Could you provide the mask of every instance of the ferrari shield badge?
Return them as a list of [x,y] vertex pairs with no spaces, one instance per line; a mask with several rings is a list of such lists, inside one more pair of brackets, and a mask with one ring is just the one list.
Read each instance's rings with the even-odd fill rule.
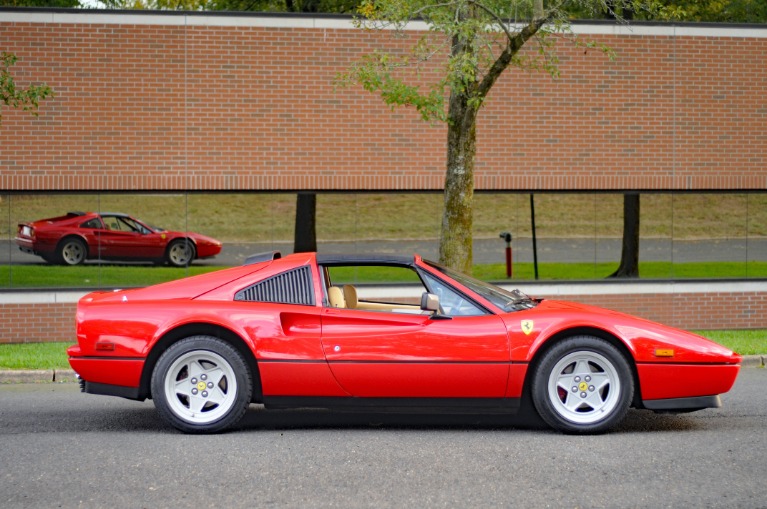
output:
[[534,326],[534,324],[532,320],[522,320],[521,323],[521,327],[522,331],[525,335],[529,335],[533,330]]

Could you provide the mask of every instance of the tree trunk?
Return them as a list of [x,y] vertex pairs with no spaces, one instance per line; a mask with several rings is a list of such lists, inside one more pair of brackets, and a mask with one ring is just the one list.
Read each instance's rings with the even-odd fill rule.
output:
[[640,215],[640,197],[639,193],[624,193],[624,221],[622,247],[621,261],[617,270],[608,277],[619,278],[639,278],[639,269],[638,265],[639,261]]
[[316,193],[297,193],[296,212],[294,234],[294,252],[313,252],[317,251],[316,232]]
[[473,215],[474,169],[476,146],[476,108],[468,105],[467,95],[452,93],[450,99],[448,117],[447,166],[444,193],[444,204],[440,243],[440,263],[467,274],[471,274],[473,262]]

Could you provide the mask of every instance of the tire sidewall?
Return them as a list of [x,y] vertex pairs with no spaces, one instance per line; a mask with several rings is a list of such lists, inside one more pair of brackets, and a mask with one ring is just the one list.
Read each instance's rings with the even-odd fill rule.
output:
[[[158,412],[163,419],[172,426],[185,433],[213,433],[221,431],[234,425],[242,418],[249,406],[252,392],[252,376],[244,358],[236,349],[224,341],[211,336],[192,336],[171,345],[160,357],[154,367],[151,379],[151,392]],[[176,360],[182,356],[195,351],[212,352],[223,358],[229,365],[234,373],[235,380],[237,386],[233,404],[226,413],[213,422],[207,423],[196,423],[188,421],[174,411],[171,404],[167,399],[165,388],[166,377],[169,370]]]
[[[576,434],[591,434],[604,433],[615,426],[624,419],[633,398],[634,388],[633,374],[629,363],[619,350],[606,340],[591,336],[575,336],[559,342],[546,351],[534,371],[531,389],[534,406],[542,419],[551,427],[561,432]],[[551,401],[548,392],[549,380],[556,365],[567,356],[576,352],[595,353],[600,355],[610,362],[617,373],[620,389],[617,403],[603,419],[589,423],[579,423],[569,420],[558,412]]]
[[[168,244],[165,258],[168,264],[174,267],[186,267],[192,264],[196,256],[196,248],[194,244],[191,240],[176,239]],[[190,251],[190,256],[188,260],[184,263],[174,263],[171,256],[171,251],[174,247],[179,244],[187,247]]]
[[[79,238],[70,236],[60,241],[56,251],[56,257],[60,264],[70,266],[80,265],[84,262],[88,255],[88,248],[86,242]],[[72,243],[76,243],[80,245],[83,253],[82,259],[75,263],[69,263],[64,256],[64,250],[67,245]]]

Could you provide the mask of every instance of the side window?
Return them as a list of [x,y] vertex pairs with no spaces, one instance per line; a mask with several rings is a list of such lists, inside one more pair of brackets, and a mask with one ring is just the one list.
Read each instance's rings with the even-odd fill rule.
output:
[[103,220],[106,228],[108,230],[119,231],[120,227],[116,217],[112,216],[103,216]]
[[325,266],[327,300],[326,305],[332,307],[382,312],[418,314],[426,313],[420,307],[421,296],[426,289],[416,271],[408,267],[389,265],[350,265],[346,266]]
[[103,228],[101,221],[97,218],[94,218],[80,225],[81,228],[94,229],[99,229]]
[[127,218],[120,218],[121,222],[124,223],[123,230],[127,231],[136,232],[142,234],[147,234],[151,232],[142,225],[134,220],[126,217]]
[[476,305],[466,297],[438,279],[423,271],[423,276],[432,293],[438,295],[440,302],[440,306],[442,314],[453,317],[458,316],[478,316],[488,314]]
[[311,270],[309,266],[303,266],[268,278],[252,285],[237,292],[233,299],[237,301],[243,301],[277,303],[292,304],[313,306],[315,302]]

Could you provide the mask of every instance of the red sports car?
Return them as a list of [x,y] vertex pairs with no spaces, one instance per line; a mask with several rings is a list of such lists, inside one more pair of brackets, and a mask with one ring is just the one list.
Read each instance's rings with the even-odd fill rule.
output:
[[209,237],[195,233],[170,231],[154,227],[125,214],[115,213],[70,212],[66,215],[19,224],[15,241],[22,251],[40,256],[48,262],[69,265],[78,265],[88,259],[166,262],[177,267],[188,266],[193,260],[212,257],[220,253],[222,246],[221,242]]
[[280,258],[279,252],[255,256],[242,266],[141,289],[91,293],[80,300],[77,311],[77,344],[68,349],[69,363],[80,376],[83,392],[142,400],[152,397],[161,417],[184,433],[215,432],[236,425],[251,403],[261,403],[267,408],[312,407],[403,411],[411,408],[466,412],[515,412],[527,396],[544,421],[555,429],[571,433],[598,433],[618,425],[631,407],[667,412],[685,412],[720,406],[719,395],[731,389],[740,368],[741,356],[700,336],[624,314],[575,303],[531,298],[516,290],[509,292],[416,256],[330,256],[304,252]]

